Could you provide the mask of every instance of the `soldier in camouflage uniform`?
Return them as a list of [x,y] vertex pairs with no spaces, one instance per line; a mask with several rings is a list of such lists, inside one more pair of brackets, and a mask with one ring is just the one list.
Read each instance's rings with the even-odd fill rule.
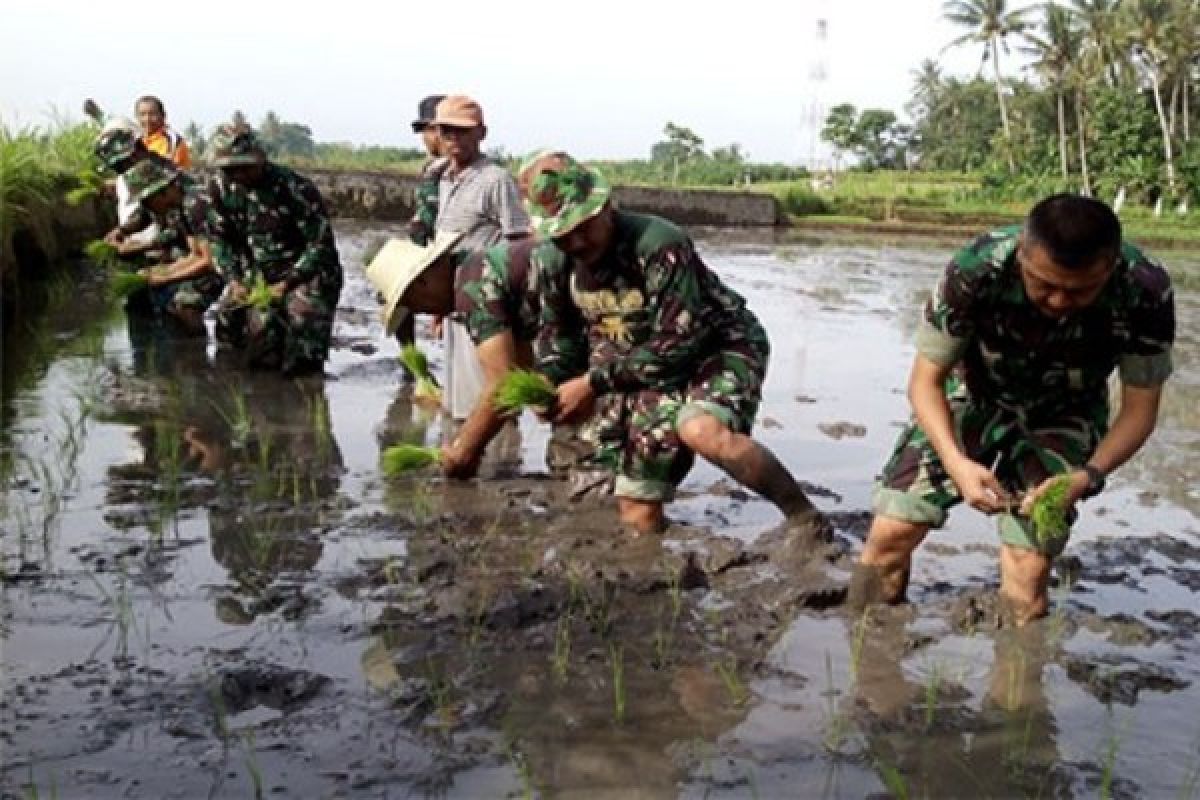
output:
[[[686,233],[662,218],[617,211],[608,201],[609,188],[601,176],[562,153],[542,153],[529,161],[518,176],[530,210],[547,240],[531,256],[542,284],[542,324],[537,347],[537,367],[558,385],[557,422],[570,422],[587,417],[595,406],[594,432],[598,461],[617,474],[615,487],[621,519],[640,533],[659,530],[666,524],[662,508],[689,470],[696,452],[771,501],[810,536],[820,532],[819,516],[785,467],[749,435],[757,412],[769,354],[767,335],[740,295],[728,288],[700,259]],[[590,365],[579,375],[579,363]]]
[[153,227],[154,218],[131,198],[123,175],[141,162],[149,161],[165,169],[177,169],[171,160],[147,150],[136,127],[131,121],[117,118],[106,123],[93,144],[93,152],[103,167],[117,176],[118,210],[118,225],[106,234],[104,240],[115,247],[123,257],[132,258],[171,246],[177,239],[176,234]]
[[447,476],[466,479],[475,475],[486,447],[502,428],[506,417],[494,408],[493,395],[502,377],[515,367],[528,368],[533,364],[532,347],[538,328],[540,312],[537,278],[529,259],[537,241],[529,239],[501,243],[487,250],[466,255],[461,267],[454,265],[465,256],[451,251],[461,234],[440,234],[430,247],[422,249],[403,243],[390,245],[368,268],[368,276],[391,301],[386,309],[385,327],[390,331],[402,317],[416,312],[449,316],[466,327],[483,370],[486,385],[456,438],[443,449],[441,462]]
[[[244,350],[249,365],[281,369],[286,375],[320,370],[328,355],[333,319],[344,278],[329,218],[319,192],[311,182],[288,168],[269,162],[258,139],[249,129],[229,126],[217,130],[210,144],[213,165],[222,169],[220,198],[209,215],[209,225],[221,233],[212,239],[212,255],[217,268],[229,285],[218,311],[218,338]],[[249,290],[254,283],[266,283],[274,300],[264,310],[248,303]]]
[[[1069,476],[1068,506],[1101,491],[1105,476],[1137,452],[1155,426],[1163,383],[1170,374],[1174,324],[1173,295],[1167,273],[1121,237],[1120,222],[1106,205],[1090,198],[1056,194],[1035,205],[1024,225],[987,234],[954,256],[926,307],[909,386],[915,421],[902,433],[876,487],[875,516],[852,587],[855,602],[902,601],[913,553],[930,528],[943,525],[947,509],[961,501],[987,513],[1000,514],[1001,594],[1020,623],[1047,612],[1046,588],[1052,558],[1062,550],[1067,538],[1040,538],[1025,515],[1059,475]],[[1122,384],[1120,410],[1109,427],[1108,378],[1116,368]]]
[[140,271],[148,280],[150,297],[155,311],[170,316],[192,332],[204,333],[203,313],[220,295],[225,284],[214,267],[206,224],[212,204],[210,191],[186,174],[151,160],[144,160],[127,172],[125,178],[130,191],[141,207],[151,215],[160,228],[159,240],[163,249],[163,263]]
[[438,104],[444,99],[445,95],[431,95],[422,99],[418,107],[418,118],[412,122],[413,132],[420,135],[429,158],[422,168],[414,194],[414,214],[409,224],[410,239],[419,246],[426,246],[435,235],[438,207],[439,185],[450,161],[441,153],[441,142],[434,121]]

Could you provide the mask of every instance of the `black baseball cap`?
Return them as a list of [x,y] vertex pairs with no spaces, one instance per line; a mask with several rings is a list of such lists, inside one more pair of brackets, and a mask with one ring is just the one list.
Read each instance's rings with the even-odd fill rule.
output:
[[412,128],[415,133],[420,133],[434,120],[438,104],[445,98],[445,95],[428,95],[420,101],[418,105],[418,118],[412,122]]

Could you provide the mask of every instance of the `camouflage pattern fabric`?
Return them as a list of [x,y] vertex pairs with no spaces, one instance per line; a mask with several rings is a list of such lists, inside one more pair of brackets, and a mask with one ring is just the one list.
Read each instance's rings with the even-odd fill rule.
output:
[[221,184],[219,201],[207,216],[214,261],[224,277],[248,285],[260,276],[269,284],[287,282],[286,295],[266,312],[226,306],[218,311],[218,337],[244,349],[250,365],[277,368],[289,373],[319,368],[327,358],[334,314],[344,278],[329,218],[319,192],[310,181],[287,168],[267,162],[261,182],[252,187],[228,183]]
[[599,461],[618,473],[617,495],[665,501],[691,466],[692,456],[678,440],[677,425],[696,413],[711,413],[739,432],[749,433],[758,407],[769,353],[766,333],[740,297],[707,268],[684,232],[662,218],[617,211],[614,217],[614,248],[592,268],[582,269],[550,242],[537,246],[530,257],[542,287],[542,324],[536,344],[538,369],[557,383],[579,374],[579,364],[587,362],[589,379],[599,398],[593,432]]
[[[919,353],[942,366],[958,365],[947,393],[960,444],[971,459],[996,469],[997,476],[1015,494],[1035,487],[1048,477],[1083,465],[1107,430],[1109,412],[1108,379],[1115,368],[1125,385],[1140,387],[1160,386],[1170,375],[1175,323],[1173,294],[1167,272],[1131,244],[1124,243],[1113,275],[1093,305],[1059,321],[1043,315],[1026,297],[1016,253],[1020,228],[1014,225],[985,235],[953,256],[927,305],[916,342]],[[914,423],[903,431],[876,487],[875,512],[898,519],[940,527],[946,514],[961,498],[925,435]],[[998,518],[1002,541],[1020,547],[1038,550],[1026,520],[1006,513]],[[1058,552],[1066,540],[1054,543]]]
[[[155,240],[156,249],[161,252],[160,263],[170,263],[190,253],[189,237],[210,238],[206,228],[206,220],[212,204],[212,196],[207,188],[185,173],[179,173],[175,178],[184,194],[179,207],[172,208],[161,214],[149,214],[160,227]],[[220,296],[225,284],[220,274],[212,273],[150,290],[153,306],[158,312],[170,312],[175,309],[203,311],[210,307]]]
[[[1065,473],[1087,462],[1103,434],[1104,426],[1087,416],[1067,414],[1042,427],[1032,427],[1019,416],[991,405],[973,402],[964,384],[952,379],[948,397],[957,440],[969,458],[990,467],[994,464],[996,477],[1014,497],[1055,475]],[[961,502],[962,498],[923,430],[912,421],[902,432],[876,486],[873,507],[879,515],[938,528],[944,524],[949,509]],[[1001,540],[1018,548],[1038,550],[1052,557],[1063,551],[1067,537],[1038,545],[1028,518],[1007,512],[996,517]]]
[[1019,228],[1014,226],[989,233],[954,255],[928,303],[917,339],[918,351],[938,364],[962,363],[969,392],[1038,425],[1055,420],[1064,414],[1081,415],[1101,423],[1108,415],[1108,378],[1116,367],[1125,385],[1145,387],[1161,385],[1172,371],[1171,352],[1175,328],[1174,298],[1167,272],[1131,244],[1124,244],[1112,278],[1092,306],[1061,321],[1046,317],[1027,300],[1016,257]]
[[464,325],[476,346],[505,331],[511,331],[516,342],[532,342],[536,337],[540,314],[540,306],[535,271],[530,264],[530,257],[538,242],[529,238],[500,244],[483,252],[471,255],[455,272],[455,301],[454,318]]
[[414,214],[408,225],[410,239],[415,244],[424,247],[433,239],[436,231],[440,180],[451,162],[446,158],[435,158],[425,164],[419,176],[417,185],[414,191]]

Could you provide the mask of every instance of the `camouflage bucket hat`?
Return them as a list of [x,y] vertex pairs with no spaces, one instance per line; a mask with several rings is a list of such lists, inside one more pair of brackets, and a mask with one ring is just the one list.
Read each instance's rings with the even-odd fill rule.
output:
[[129,170],[123,176],[131,196],[138,202],[142,203],[156,194],[164,190],[174,182],[178,176],[178,171],[167,167],[152,160],[144,160],[139,163]]
[[93,152],[104,167],[115,172],[122,163],[132,157],[136,150],[139,135],[136,127],[129,120],[115,119],[106,124],[94,141]]
[[534,220],[537,231],[543,237],[552,238],[564,235],[601,211],[609,201],[611,187],[599,172],[576,161],[562,151],[544,151],[536,153],[525,161],[518,174],[518,183],[525,200],[527,211]]
[[239,128],[231,126],[223,126],[214,133],[209,144],[211,154],[210,161],[213,166],[220,167],[263,164],[266,160],[264,147],[250,128]]

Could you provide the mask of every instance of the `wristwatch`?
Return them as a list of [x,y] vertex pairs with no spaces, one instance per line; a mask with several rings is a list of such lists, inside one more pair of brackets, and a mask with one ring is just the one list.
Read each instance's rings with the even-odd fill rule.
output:
[[1106,474],[1098,468],[1091,464],[1085,464],[1081,469],[1087,474],[1088,482],[1081,499],[1089,499],[1099,494],[1104,490],[1106,482]]

